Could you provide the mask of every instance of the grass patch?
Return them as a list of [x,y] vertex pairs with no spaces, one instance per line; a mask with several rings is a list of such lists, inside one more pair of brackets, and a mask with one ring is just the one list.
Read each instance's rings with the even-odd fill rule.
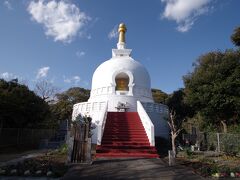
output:
[[204,177],[240,177],[240,165],[239,167],[240,162],[240,158],[235,156],[231,156],[227,154],[218,154],[214,152],[207,152],[200,154],[196,152],[190,152],[187,150],[180,153],[181,157],[177,158],[177,162],[183,165],[187,166],[191,168],[198,174],[199,174]]

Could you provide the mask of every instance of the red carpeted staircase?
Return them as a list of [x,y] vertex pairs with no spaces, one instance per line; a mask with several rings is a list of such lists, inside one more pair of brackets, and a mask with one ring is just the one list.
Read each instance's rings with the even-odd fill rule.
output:
[[159,157],[155,148],[155,147],[150,146],[150,144],[144,128],[142,124],[139,116],[137,112],[108,112],[107,117],[105,128],[102,140],[102,144],[97,146],[97,151],[96,156],[97,158],[104,157],[112,158],[127,157],[138,157],[151,158],[155,158]]

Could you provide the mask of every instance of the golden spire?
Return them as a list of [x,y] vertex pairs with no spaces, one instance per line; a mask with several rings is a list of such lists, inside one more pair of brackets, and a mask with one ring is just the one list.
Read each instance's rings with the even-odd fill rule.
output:
[[125,43],[125,33],[127,30],[127,29],[124,23],[121,23],[119,26],[118,33],[119,31],[119,39],[118,43]]

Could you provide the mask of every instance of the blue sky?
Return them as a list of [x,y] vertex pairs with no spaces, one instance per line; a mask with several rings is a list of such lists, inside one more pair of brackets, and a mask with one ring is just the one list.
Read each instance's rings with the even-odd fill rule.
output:
[[227,48],[234,48],[230,40],[230,36],[235,28],[240,25],[240,0],[139,0],[127,0],[115,1],[103,0],[99,1],[94,0],[0,0],[0,77],[5,79],[18,78],[33,89],[36,82],[42,79],[49,80],[62,91],[74,86],[91,88],[91,80],[94,70],[103,62],[111,58],[111,49],[116,47],[116,28],[119,23],[124,22],[128,30],[126,35],[127,47],[133,49],[132,57],[146,67],[151,77],[152,87],[160,89],[168,93],[183,87],[182,76],[192,71],[192,64],[201,55],[212,50],[223,50]]

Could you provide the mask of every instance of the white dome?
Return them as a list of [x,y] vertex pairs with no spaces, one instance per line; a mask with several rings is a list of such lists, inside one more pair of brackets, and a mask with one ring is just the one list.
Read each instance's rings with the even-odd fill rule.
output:
[[150,79],[149,75],[145,67],[138,62],[131,58],[130,54],[132,50],[125,48],[124,36],[120,31],[119,41],[117,45],[117,49],[112,49],[112,58],[106,61],[99,66],[95,71],[93,75],[92,82],[91,94],[88,102],[108,102],[108,111],[117,111],[116,107],[120,104],[125,104],[130,108],[127,110],[135,112],[137,111],[137,101],[146,102],[153,102]]
[[99,66],[95,71],[93,75],[92,82],[92,90],[104,87],[112,86],[112,84],[115,84],[115,78],[118,74],[122,73],[126,73],[127,74],[134,85],[134,87],[140,87],[146,89],[150,89],[151,85],[150,82],[150,78],[148,73],[144,66],[130,57],[128,56],[125,56],[121,57],[114,57],[107,61],[106,61]]

